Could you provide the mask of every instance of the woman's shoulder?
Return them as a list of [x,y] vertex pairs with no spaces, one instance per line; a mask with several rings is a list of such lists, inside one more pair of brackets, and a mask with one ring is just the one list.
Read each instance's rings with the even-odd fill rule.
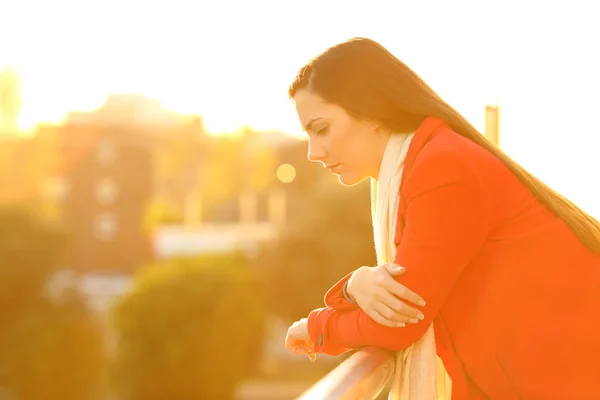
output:
[[425,164],[436,164],[443,160],[453,159],[454,162],[463,164],[469,167],[475,171],[482,171],[486,169],[490,166],[502,164],[499,159],[485,148],[465,137],[446,127],[442,127],[437,129],[416,153],[409,169],[413,170],[419,166]]
[[475,183],[487,201],[488,209],[496,221],[503,221],[527,208],[536,211],[541,207],[541,203],[537,202],[535,196],[499,158],[487,149],[448,128],[442,128],[433,133],[429,139],[419,150],[414,158],[412,165],[408,165],[406,190],[420,190],[424,187],[444,182],[459,181]]

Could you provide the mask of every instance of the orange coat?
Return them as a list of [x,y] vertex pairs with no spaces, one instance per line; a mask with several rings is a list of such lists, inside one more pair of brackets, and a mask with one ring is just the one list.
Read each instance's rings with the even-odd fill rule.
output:
[[326,295],[326,307],[312,311],[308,320],[308,329],[318,352],[336,355],[368,344],[396,351],[405,348],[423,336],[429,324],[434,323],[437,350],[453,382],[453,400],[470,399],[528,400],[571,399],[600,399],[600,256],[581,243],[565,223],[551,212],[495,157],[486,150],[454,132],[441,120],[428,117],[417,131],[408,152],[401,191],[396,237],[398,248],[395,262],[405,267],[407,272],[397,280],[422,296],[428,304],[421,308],[426,320],[400,328],[388,328],[376,323],[360,309],[343,298],[342,287],[348,276],[336,284]]

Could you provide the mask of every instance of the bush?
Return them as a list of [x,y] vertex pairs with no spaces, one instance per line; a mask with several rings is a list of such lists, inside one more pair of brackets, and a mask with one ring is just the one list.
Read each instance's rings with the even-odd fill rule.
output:
[[19,318],[32,300],[37,298],[43,291],[48,281],[58,268],[65,236],[61,231],[53,228],[22,208],[9,206],[0,207],[0,329],[12,319]]
[[104,362],[102,332],[87,308],[82,297],[77,292],[71,291],[61,298],[51,299],[46,296],[48,283],[58,269],[64,241],[63,233],[47,224],[40,218],[23,207],[3,206],[0,212],[0,386],[18,400],[90,400],[97,396]]
[[4,387],[17,400],[89,400],[99,398],[101,388],[101,380],[105,363],[102,335],[100,327],[86,308],[81,297],[76,295],[61,301],[54,301],[41,297],[16,321],[0,335],[0,369],[4,376]]
[[264,316],[248,270],[241,257],[228,255],[197,258],[178,258],[143,269],[137,278],[132,292],[122,298],[116,306],[114,316],[118,339],[114,375],[117,391],[125,400],[180,399],[228,399],[233,393],[237,382],[250,374],[258,358],[263,335]]

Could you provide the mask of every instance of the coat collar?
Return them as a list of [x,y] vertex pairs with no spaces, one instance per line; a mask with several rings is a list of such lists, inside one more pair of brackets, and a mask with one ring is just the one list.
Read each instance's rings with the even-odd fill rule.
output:
[[404,170],[404,174],[408,176],[418,154],[423,148],[433,137],[437,130],[448,127],[447,123],[442,119],[434,117],[427,117],[421,124],[415,133],[415,134],[408,150],[405,162]]
[[[427,117],[421,124],[417,130],[409,147],[404,165],[403,176],[401,183],[399,192],[401,194],[403,185],[410,173],[415,160],[420,152],[425,146],[434,136],[436,132],[440,130],[440,128],[448,128],[448,124],[443,119],[432,117]],[[395,242],[399,243],[404,227],[404,217],[403,217],[405,201],[405,197],[400,195],[400,201],[398,213],[399,219],[396,225]]]
[[417,130],[415,134],[408,150],[404,166],[403,176],[400,188],[400,193],[402,193],[402,187],[406,177],[410,174],[413,165],[419,153],[423,148],[432,138],[436,132],[441,128],[447,128],[448,126],[444,120],[436,117],[426,117]]

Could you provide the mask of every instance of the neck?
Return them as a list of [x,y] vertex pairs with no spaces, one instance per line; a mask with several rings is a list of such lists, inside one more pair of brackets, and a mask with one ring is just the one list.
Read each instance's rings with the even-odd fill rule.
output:
[[376,172],[371,176],[375,181],[379,180],[381,169],[382,164],[385,162],[385,158],[393,156],[390,152],[390,149],[396,145],[401,146],[406,139],[410,134],[398,133],[391,133],[386,136],[383,142],[380,154],[377,160],[377,165]]

